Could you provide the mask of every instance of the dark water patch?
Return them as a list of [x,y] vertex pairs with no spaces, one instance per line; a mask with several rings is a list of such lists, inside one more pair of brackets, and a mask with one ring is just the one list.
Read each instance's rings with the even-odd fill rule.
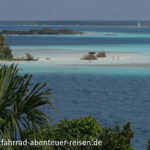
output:
[[90,38],[82,37],[60,37],[62,36],[54,37],[56,36],[52,37],[34,36],[7,36],[7,43],[10,45],[15,46],[19,45],[26,46],[30,46],[45,45],[43,46],[50,45],[85,45],[131,45],[138,44],[136,45],[149,44],[150,42],[150,38],[109,38],[111,37],[105,38],[98,38],[94,37]]

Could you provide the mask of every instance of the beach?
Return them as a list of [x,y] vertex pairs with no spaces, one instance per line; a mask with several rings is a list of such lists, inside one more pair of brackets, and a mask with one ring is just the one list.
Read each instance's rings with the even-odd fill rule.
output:
[[[106,57],[97,57],[97,59],[95,60],[83,60],[82,58],[87,55],[89,51],[82,51],[55,49],[49,49],[49,52],[45,54],[43,52],[43,54],[40,58],[39,56],[39,52],[37,55],[35,50],[34,49],[35,53],[31,49],[32,53],[31,54],[35,57],[33,58],[38,58],[38,61],[37,61],[33,63],[38,65],[40,62],[44,62],[50,64],[48,65],[57,66],[113,66],[121,66],[144,67],[150,67],[150,54],[148,53],[127,52],[106,52]],[[29,63],[30,66],[31,61],[13,61],[13,63]],[[1,63],[5,62],[6,63],[10,63],[6,61],[1,61]],[[95,52],[95,54],[97,53],[99,52]],[[16,58],[18,58],[17,56]]]

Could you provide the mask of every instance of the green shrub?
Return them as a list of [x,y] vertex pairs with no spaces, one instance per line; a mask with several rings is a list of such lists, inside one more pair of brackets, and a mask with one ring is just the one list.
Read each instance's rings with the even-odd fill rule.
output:
[[95,52],[88,52],[88,55],[87,55],[80,59],[85,60],[96,60],[98,58],[95,56]]
[[[24,139],[33,140],[35,139],[40,140],[50,140],[61,141],[65,140],[70,141],[77,141],[75,140],[84,141],[93,141],[97,140],[103,142],[102,147],[98,146],[70,146],[68,145],[60,147],[50,147],[51,149],[56,150],[60,149],[61,150],[112,150],[134,150],[134,149],[131,144],[131,140],[133,137],[133,132],[130,126],[130,123],[128,123],[121,128],[118,126],[111,128],[107,128],[102,126],[98,123],[94,117],[89,116],[83,118],[72,120],[65,120],[61,121],[57,124],[55,126],[51,126],[43,128],[40,133],[36,133],[35,134],[33,130],[23,131]],[[44,148],[47,149],[47,147],[40,147],[40,149]],[[38,147],[34,147],[35,149]]]
[[99,57],[106,57],[106,52],[102,51],[103,52],[98,52],[96,56]]
[[150,150],[150,139],[148,139],[148,141],[147,150]]
[[95,55],[97,53],[90,51],[92,52],[88,52],[89,55]]
[[97,58],[97,57],[92,55],[88,55],[81,58],[83,60],[96,60]]
[[134,150],[134,149],[131,144],[131,139],[133,138],[133,134],[134,134],[130,126],[130,123],[126,123],[121,130],[120,126],[116,126],[113,128],[106,128],[103,130],[103,134],[101,135],[100,136],[103,142],[103,145],[102,150]]
[[26,53],[26,59],[29,61],[33,60],[33,56],[29,53]]

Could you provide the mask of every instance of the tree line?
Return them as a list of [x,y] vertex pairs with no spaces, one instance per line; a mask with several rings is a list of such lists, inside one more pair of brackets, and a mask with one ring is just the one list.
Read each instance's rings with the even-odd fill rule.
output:
[[55,29],[44,28],[40,29],[36,29],[26,30],[28,31],[24,30],[4,30],[0,31],[1,34],[8,34],[13,35],[11,34],[24,35],[35,35],[33,34],[37,35],[35,34],[44,35],[51,35],[66,34],[82,34],[82,32],[76,31],[69,29]]

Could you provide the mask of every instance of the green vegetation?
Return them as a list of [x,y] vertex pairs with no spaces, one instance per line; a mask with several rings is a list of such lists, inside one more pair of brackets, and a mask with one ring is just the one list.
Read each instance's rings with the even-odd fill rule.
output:
[[4,36],[0,34],[0,59],[3,58],[9,58],[7,59],[13,58],[12,51],[6,44],[6,41]]
[[26,53],[26,60],[30,61],[34,60],[32,55],[30,53]]
[[97,57],[106,57],[106,52],[104,51],[100,52],[98,52],[96,56]]
[[0,142],[2,138],[3,139],[17,140],[18,138],[22,138],[21,130],[22,131],[23,130],[32,128],[35,132],[42,128],[44,126],[48,124],[49,117],[39,109],[40,106],[47,105],[51,104],[49,100],[50,93],[50,89],[45,89],[45,84],[38,83],[34,85],[31,84],[32,75],[26,74],[22,75],[19,73],[19,69],[14,65],[12,65],[8,66],[4,65],[0,67]]
[[[102,126],[97,122],[95,118],[89,116],[87,117],[86,117],[74,120],[65,120],[61,121],[55,126],[51,126],[43,128],[40,133],[36,133],[35,134],[33,130],[24,131],[23,134],[24,139],[28,139],[30,141],[36,139],[39,141],[41,140],[44,141],[49,140],[54,141],[52,140],[59,141],[77,141],[75,140],[84,141],[102,141],[102,146],[71,146],[69,145],[50,148],[53,150],[59,150],[57,149],[67,150],[100,150],[98,149],[105,150],[134,150],[134,149],[131,144],[131,140],[133,137],[133,132],[130,126],[130,123],[128,123],[121,128],[118,126],[111,128],[107,128]],[[35,145],[34,149],[43,149],[43,147],[36,147]]]
[[28,53],[26,53],[26,58],[13,58],[12,52],[11,48],[10,48],[7,46],[5,37],[1,34],[0,35],[0,60],[3,61],[36,61],[39,59],[34,59],[32,55]]
[[103,52],[99,52],[96,54],[97,53],[92,51],[87,53],[89,54],[80,59],[85,60],[87,60],[92,61],[90,60],[95,60],[100,57],[106,57],[106,52],[101,51]]
[[95,55],[95,52],[88,52],[88,54],[92,56]]
[[89,52],[88,55],[87,55],[80,59],[85,60],[90,60],[88,61],[92,60],[96,60],[98,58],[95,56],[95,52]]
[[147,150],[150,150],[150,139],[148,139]]
[[34,29],[26,31],[24,30],[25,31],[17,30],[19,31],[13,30],[2,30],[0,33],[3,34],[10,34],[25,35],[37,35],[35,34],[44,35],[50,35],[65,34],[82,34],[82,32],[75,31],[68,29],[59,29],[55,30],[57,29],[41,28],[43,29]]

